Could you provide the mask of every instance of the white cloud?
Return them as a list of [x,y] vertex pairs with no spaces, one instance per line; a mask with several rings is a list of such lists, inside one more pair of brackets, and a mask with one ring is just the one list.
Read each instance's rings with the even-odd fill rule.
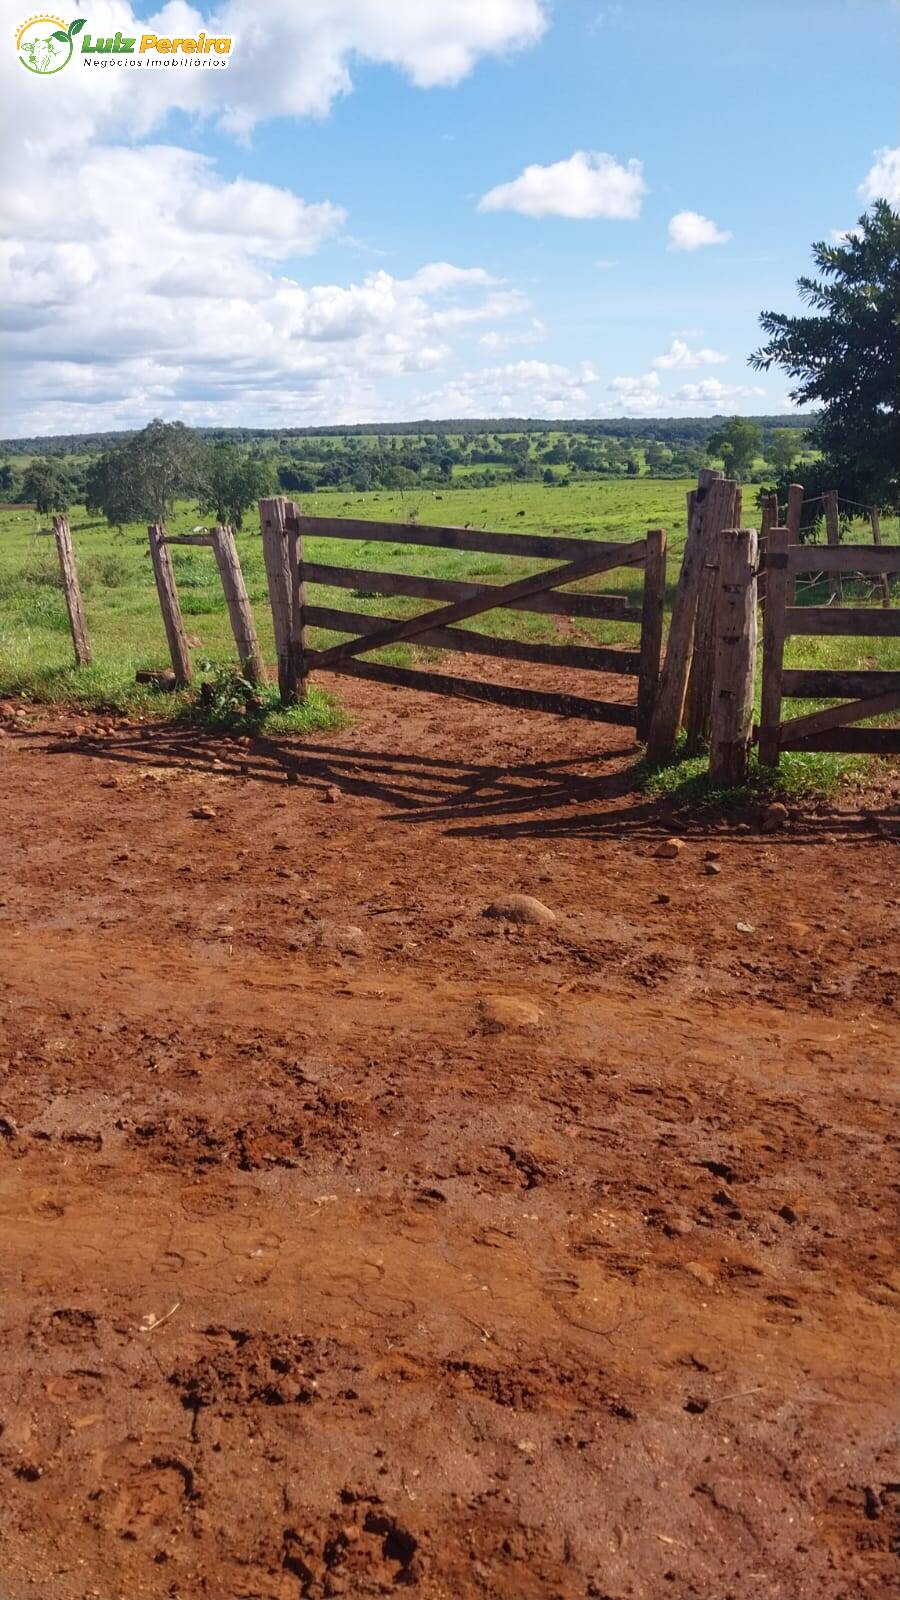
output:
[[845,245],[852,240],[860,237],[860,232],[858,228],[836,229],[832,228],[829,233],[829,240],[831,244],[838,245]]
[[576,151],[570,158],[545,166],[530,164],[515,180],[496,186],[483,196],[478,207],[481,212],[507,210],[534,217],[553,215],[577,220],[598,219],[634,220],[640,215],[641,201],[647,191],[640,160],[632,159],[623,165],[612,156],[602,152]]
[[733,237],[731,233],[720,229],[714,222],[695,211],[685,210],[673,215],[668,224],[669,249],[679,251],[692,251],[707,245],[724,244]]
[[677,389],[672,397],[675,404],[697,406],[703,409],[710,408],[720,408],[725,404],[740,400],[757,399],[766,395],[767,391],[763,387],[742,385],[726,384],[715,378],[708,378],[698,382],[686,384]]
[[546,0],[442,0],[439,5],[410,0],[274,0],[223,0],[211,8],[198,8],[181,0],[169,0],[153,15],[136,19],[134,7],[123,0],[105,0],[102,13],[103,31],[188,37],[199,32],[230,34],[235,39],[227,73],[168,71],[136,74],[125,70],[85,71],[77,61],[53,81],[53,115],[46,115],[46,84],[19,68],[11,51],[3,53],[7,82],[4,140],[25,134],[30,148],[65,149],[94,135],[109,138],[125,133],[145,137],[174,109],[213,119],[240,136],[247,136],[258,121],[285,116],[326,116],[336,98],[353,90],[351,68],[364,60],[394,66],[420,88],[452,85],[472,71],[480,57],[533,45],[547,26]]
[[391,65],[420,88],[456,83],[481,59],[533,44],[548,23],[546,0],[442,0],[440,7],[402,0],[219,0],[215,9],[172,0],[138,22],[127,0],[105,0],[103,30],[179,36],[230,32],[235,42],[228,73],[87,71],[76,61],[54,81],[52,114],[48,114],[47,87],[6,54],[1,59],[0,131],[8,176],[0,195],[0,334],[7,375],[5,433],[129,425],[158,411],[198,422],[319,418],[340,421],[389,411],[379,387],[402,375],[437,370],[449,362],[456,341],[528,311],[528,298],[480,267],[435,261],[401,278],[379,270],[351,283],[300,281],[294,263],[341,234],[346,216],[339,201],[237,176],[227,180],[212,159],[165,141],[146,142],[174,111],[247,136],[262,118],[323,115],[353,87],[352,75],[364,61]]
[[546,327],[538,318],[532,318],[528,326],[520,329],[511,329],[504,331],[492,330],[482,335],[479,341],[481,347],[493,353],[517,346],[541,343],[546,337]]
[[858,189],[859,194],[867,203],[883,198],[893,206],[900,206],[900,147],[884,147],[875,152],[875,161]]
[[608,387],[617,397],[616,408],[624,414],[644,414],[656,410],[661,403],[660,381],[658,372],[653,371],[639,376],[619,376],[613,379]]
[[591,405],[590,389],[598,380],[589,362],[576,368],[533,360],[521,360],[514,363],[465,372],[440,388],[422,396],[417,403],[417,414],[433,417],[526,415],[552,417],[583,415]]
[[[310,206],[285,188],[224,179],[211,159],[170,145],[92,148],[91,170],[104,173],[103,183],[82,182],[82,152],[40,164],[40,183],[14,186],[7,199],[7,239],[0,246],[0,354],[8,375],[3,434],[128,425],[159,411],[195,422],[299,419],[358,420],[363,410],[384,411],[376,396],[379,381],[438,369],[450,360],[454,340],[483,325],[494,327],[527,309],[527,299],[482,268],[435,261],[402,279],[379,269],[350,284],[301,282],[287,270],[287,260],[310,250],[342,225],[341,208],[325,204]],[[127,226],[123,225],[122,196],[128,195]]]
[[674,337],[668,351],[653,360],[652,367],[659,369],[675,369],[690,370],[698,367],[721,364],[729,360],[726,354],[708,347],[693,351],[683,339]]

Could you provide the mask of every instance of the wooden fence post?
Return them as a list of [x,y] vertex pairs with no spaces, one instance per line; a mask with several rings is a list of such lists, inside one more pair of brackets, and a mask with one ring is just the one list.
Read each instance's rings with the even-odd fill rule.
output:
[[760,761],[767,766],[778,766],[781,716],[783,661],[786,632],[786,608],[792,597],[793,580],[787,570],[787,557],[791,542],[790,531],[786,528],[772,528],[769,537],[769,556],[767,566],[767,600],[764,612],[764,638],[759,750]]
[[[788,531],[788,543],[793,546],[801,542],[800,535],[804,497],[804,487],[799,484],[791,484],[788,489],[788,498],[784,525]],[[795,602],[796,576],[790,573],[787,583],[785,603],[792,606]]]
[[257,637],[252,610],[248,596],[233,532],[230,526],[218,524],[212,534],[212,547],[220,575],[239,658],[245,675],[253,684],[260,685],[266,683],[266,672]]
[[[870,509],[871,530],[874,544],[882,545],[882,538],[879,509],[872,505]],[[890,589],[890,583],[887,571],[883,571],[880,575],[880,581],[882,592],[882,604],[885,608],[889,607],[891,602]]]
[[64,516],[58,515],[53,517],[53,526],[73,642],[76,666],[90,665],[91,657],[91,647],[85,619],[75,556],[68,519]]
[[[840,524],[838,492],[833,490],[824,492],[822,497],[825,517],[827,541],[830,546],[837,547],[840,543]],[[843,600],[843,576],[838,572],[837,577],[837,594]]]
[[723,479],[723,473],[709,469],[700,469],[697,490],[688,492],[688,524],[682,563],[672,609],[666,650],[652,719],[648,744],[648,757],[655,763],[670,759],[674,752],[684,701],[693,646],[694,627],[704,551],[703,511],[712,484]]
[[287,503],[283,497],[259,501],[259,507],[263,546],[278,663],[278,679],[281,704],[288,707],[296,702],[300,685],[299,652],[294,613],[295,591],[299,586],[294,574],[287,526],[288,514]]
[[709,738],[715,647],[720,539],[723,529],[740,526],[742,497],[740,488],[734,480],[721,479],[711,485],[704,509],[704,557],[701,569],[694,628],[694,636],[685,710],[686,750],[691,755],[707,746]]
[[768,536],[772,527],[778,525],[778,499],[775,492],[763,495],[760,500],[761,519],[758,542],[757,604],[764,607],[766,589],[765,566],[768,544]]
[[649,734],[659,682],[665,600],[667,561],[666,557],[667,535],[664,529],[648,530],[644,573],[637,711],[637,739],[646,740]]
[[746,779],[751,741],[757,638],[756,574],[758,539],[754,529],[723,530],[720,536],[719,579],[716,619],[716,638],[710,736],[710,777],[727,786],[739,785]]
[[183,623],[171,555],[165,540],[165,527],[161,524],[155,524],[148,527],[149,544],[159,599],[176,682],[179,687],[184,687],[190,683],[192,676],[191,660]]
[[300,505],[289,501],[287,509],[288,513],[289,559],[291,577],[293,629],[292,634],[295,656],[298,686],[301,696],[305,694],[308,673],[309,633],[305,620],[307,602],[304,578],[304,555],[303,536],[299,526]]

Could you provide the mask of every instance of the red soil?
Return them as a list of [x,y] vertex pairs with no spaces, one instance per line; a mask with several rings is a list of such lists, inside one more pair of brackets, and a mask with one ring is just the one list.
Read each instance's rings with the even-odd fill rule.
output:
[[[897,792],[888,779],[869,816],[856,809],[805,814],[788,831],[763,836],[754,819],[683,822],[677,859],[655,856],[673,821],[630,787],[634,750],[623,731],[349,684],[354,727],[305,742],[217,740],[130,723],[3,709],[0,762],[4,846],[0,870],[0,1592],[5,1600],[274,1599],[409,1592],[426,1600],[725,1600],[852,1600],[896,1593],[900,1472],[896,1456],[898,1312],[896,1123],[889,1095],[899,1035]],[[495,897],[531,893],[557,913],[552,926],[522,927],[482,915]]]

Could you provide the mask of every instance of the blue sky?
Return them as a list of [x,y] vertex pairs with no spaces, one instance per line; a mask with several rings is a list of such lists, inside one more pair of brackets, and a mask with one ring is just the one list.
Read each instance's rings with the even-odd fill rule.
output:
[[[791,308],[812,240],[849,226],[877,192],[900,204],[896,101],[896,0],[669,0],[440,0],[228,0],[214,10],[173,1],[161,10],[113,3],[85,6],[87,32],[226,33],[233,39],[227,72],[87,72],[78,57],[51,79],[23,71],[14,47],[3,58],[5,181],[3,435],[132,425],[158,413],[197,422],[275,426],[451,415],[607,416],[785,410],[786,380],[747,369],[762,307]],[[4,2],[11,41],[24,16]]]

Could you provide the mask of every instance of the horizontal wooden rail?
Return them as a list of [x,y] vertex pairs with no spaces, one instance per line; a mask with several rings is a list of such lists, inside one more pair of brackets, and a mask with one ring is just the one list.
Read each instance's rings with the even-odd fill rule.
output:
[[787,553],[787,570],[794,573],[822,572],[827,574],[844,573],[880,574],[887,572],[900,573],[900,546],[872,545],[810,546],[790,546]]
[[[329,565],[304,560],[303,569],[305,583],[358,590],[379,595],[397,595],[436,600],[453,600],[472,597],[486,586],[480,582],[438,579],[416,574],[404,574]],[[506,604],[510,609],[640,624],[643,612],[623,595],[563,593],[548,591],[527,599]]]
[[[514,640],[457,628],[439,627],[420,634],[415,643],[446,650],[491,656],[555,666],[638,676],[640,668],[640,651],[597,646],[581,646]],[[359,635],[374,633],[391,624],[392,618],[308,604],[303,609],[304,624]],[[307,659],[310,670],[315,670],[317,651],[308,651]]]
[[780,740],[780,749],[785,750],[810,750],[818,752],[836,752],[850,754],[894,755],[900,753],[900,727],[866,727],[852,726],[840,727],[816,734],[792,736],[789,723],[783,730]]
[[[356,656],[366,651],[416,638],[433,628],[449,626],[473,616],[504,605],[508,601],[523,599],[546,590],[597,575],[619,563],[618,554],[597,548],[580,551],[578,559],[542,572],[532,573],[500,586],[485,586],[480,593],[416,617],[394,621],[365,638],[359,637],[317,653],[316,664],[319,670]],[[646,556],[647,544],[645,540],[633,546],[632,550],[640,550],[642,559]]]
[[[900,675],[898,675],[898,686],[888,692],[833,706],[782,723],[778,742],[783,743],[786,738],[801,738],[822,734],[843,726],[850,722],[859,722],[900,710]],[[897,733],[900,738],[900,728]]]
[[844,606],[824,607],[787,607],[785,613],[785,636],[821,635],[826,636],[900,637],[900,608],[893,610]]
[[214,538],[213,534],[205,535],[170,535],[166,534],[161,542],[166,545],[205,547],[214,547]]
[[561,693],[553,693],[463,679],[437,673],[391,666],[369,661],[349,658],[335,664],[334,670],[342,674],[457,698],[470,699],[570,717],[574,716],[634,728],[637,721],[637,705],[602,701]]
[[645,540],[631,542],[601,541],[590,538],[501,533],[472,529],[372,522],[361,519],[343,519],[302,516],[287,521],[287,528],[309,538],[342,539],[360,542],[383,541],[401,545],[424,546],[552,560],[564,559],[577,560],[592,554],[619,554],[620,560],[609,565],[635,565],[644,562],[646,547]]
[[888,693],[900,686],[900,671],[795,669],[784,671],[782,677],[782,696],[790,698],[863,698],[881,693]]

